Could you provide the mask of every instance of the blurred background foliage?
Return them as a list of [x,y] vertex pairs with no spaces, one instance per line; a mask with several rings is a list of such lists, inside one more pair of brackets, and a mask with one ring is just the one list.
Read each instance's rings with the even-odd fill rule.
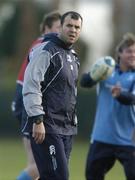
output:
[[[112,29],[111,30],[112,42],[105,52],[106,53],[114,56],[115,52],[115,47],[124,33],[127,32],[135,32],[135,26],[134,22],[135,12],[135,0],[88,0],[84,0],[83,2],[80,0],[73,1],[69,0],[17,0],[0,0],[0,80],[1,84],[0,93],[0,136],[15,136],[19,133],[17,122],[12,115],[11,110],[11,102],[13,98],[15,89],[15,83],[19,69],[23,60],[26,55],[29,48],[32,42],[39,34],[39,25],[41,21],[44,14],[57,9],[61,12],[66,12],[68,4],[68,10],[80,10],[78,5],[80,2],[88,4],[90,7],[90,3],[97,3],[97,5],[100,3],[109,4],[111,13],[111,18],[110,20]],[[95,112],[96,102],[95,88],[89,90],[85,90],[79,87],[78,83],[78,104],[77,102],[79,125],[79,132],[78,137],[83,138],[89,138],[89,134],[92,126]],[[88,54],[93,54],[91,46],[93,42],[87,42],[82,36],[76,45],[75,44],[75,49],[79,54],[81,62],[80,74],[88,68],[88,59],[91,63],[92,61]],[[97,42],[102,44],[100,46],[107,46],[101,42]],[[99,38],[95,32],[95,38]],[[111,38],[106,36],[105,38]],[[90,12],[86,12],[89,14]]]

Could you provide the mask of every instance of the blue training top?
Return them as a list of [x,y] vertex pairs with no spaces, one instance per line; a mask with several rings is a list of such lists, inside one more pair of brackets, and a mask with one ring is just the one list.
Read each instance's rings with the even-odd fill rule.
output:
[[135,95],[135,71],[133,71],[121,72],[118,66],[117,66],[110,78],[100,82],[98,88],[98,97],[97,108],[94,127],[93,130],[91,140],[95,140],[116,145],[133,145],[132,138],[133,132],[135,125],[135,106],[133,105],[125,105],[119,102],[116,98],[112,97],[111,90],[112,86],[117,85],[115,84],[120,84],[121,87],[123,92],[131,92]]

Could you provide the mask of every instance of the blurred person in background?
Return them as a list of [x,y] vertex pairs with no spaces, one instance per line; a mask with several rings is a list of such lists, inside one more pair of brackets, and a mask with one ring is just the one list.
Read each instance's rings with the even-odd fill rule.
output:
[[91,87],[98,83],[98,87],[97,92],[98,93],[97,106],[95,121],[93,130],[91,138],[91,142],[87,158],[86,169],[86,180],[104,180],[106,174],[113,166],[117,159],[122,165],[124,169],[125,175],[127,180],[135,180],[135,143],[133,140],[135,137],[135,111],[134,107],[135,103],[135,36],[130,33],[126,33],[123,38],[118,45],[116,50],[117,56],[117,61],[115,69],[110,77],[104,80],[98,81],[94,81],[90,75],[90,73],[83,73],[81,80],[81,86],[86,87]]
[[[24,61],[20,69],[16,83],[16,90],[14,99],[12,103],[12,110],[15,116],[19,121],[21,127],[22,126],[23,128],[23,125],[25,122],[27,118],[27,115],[24,109],[22,97],[22,89],[24,77],[24,73],[28,63],[29,63],[29,57],[27,56],[24,60]],[[27,160],[27,165],[26,167],[20,174],[17,178],[17,180],[33,180],[39,176],[38,170],[34,160],[30,142],[29,137],[29,133],[24,131],[22,132],[22,136],[24,147],[26,152]],[[50,13],[45,15],[40,26],[40,31],[41,35],[38,39],[34,41],[29,51],[30,51],[36,46],[40,45],[42,42],[46,34],[51,33],[59,33],[60,27],[60,20],[61,16],[59,12],[55,11]]]
[[26,126],[28,127],[30,134],[30,139],[33,152],[34,156],[39,172],[41,180],[69,180],[68,162],[72,146],[73,137],[77,132],[76,102],[77,94],[77,85],[79,64],[79,60],[76,53],[72,48],[73,44],[79,39],[81,31],[83,19],[79,13],[73,11],[69,11],[62,15],[61,20],[61,24],[60,33],[57,35],[47,35],[45,39],[45,43],[37,49],[29,54],[30,62],[27,67],[25,72],[23,90],[23,99],[24,105],[28,115],[28,120]]

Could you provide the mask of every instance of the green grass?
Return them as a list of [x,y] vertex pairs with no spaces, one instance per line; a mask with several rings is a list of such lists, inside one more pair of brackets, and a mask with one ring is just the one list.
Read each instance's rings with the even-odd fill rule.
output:
[[[26,158],[25,157],[25,153],[22,145],[21,140],[17,139],[0,139],[0,180],[15,180],[15,178],[23,168],[24,167],[25,167]],[[84,175],[85,165],[85,161],[88,149],[88,142],[82,142],[75,141],[73,147],[72,154],[71,152],[70,167],[70,180],[85,180]],[[107,175],[105,179],[106,180],[113,180],[117,179],[122,180],[124,179],[124,174],[122,169],[119,163],[117,162],[114,167]]]
[[[85,163],[88,150],[89,146],[89,143],[88,142],[82,143],[82,140],[81,143],[77,142],[75,144],[73,147],[72,154],[71,152],[70,169],[70,178],[71,176],[70,180],[85,180],[84,174],[85,170]],[[111,170],[106,176],[105,180],[121,180],[125,179],[124,176],[124,174],[121,166],[117,161],[115,165]]]

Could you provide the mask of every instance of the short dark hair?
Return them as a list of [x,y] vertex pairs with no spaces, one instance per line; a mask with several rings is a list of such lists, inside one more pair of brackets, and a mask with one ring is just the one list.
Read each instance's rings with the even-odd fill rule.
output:
[[44,15],[43,19],[40,25],[40,32],[43,33],[44,33],[45,30],[45,26],[49,26],[47,27],[51,28],[54,22],[61,19],[61,14],[59,12],[55,11],[52,12]]
[[116,58],[119,63],[120,58],[119,55],[119,53],[120,53],[126,48],[127,48],[135,44],[135,35],[131,33],[127,32],[129,33],[124,34],[121,41],[120,42],[117,46],[116,49]]
[[69,15],[71,15],[71,18],[77,20],[80,18],[83,23],[83,19],[82,16],[78,13],[74,11],[69,11],[65,13],[64,13],[61,18],[61,25],[63,25],[65,18]]
[[135,35],[131,33],[126,33],[123,37],[119,44],[117,45],[116,50],[118,52],[122,52],[123,50],[124,49],[133,45],[134,43],[135,45]]

